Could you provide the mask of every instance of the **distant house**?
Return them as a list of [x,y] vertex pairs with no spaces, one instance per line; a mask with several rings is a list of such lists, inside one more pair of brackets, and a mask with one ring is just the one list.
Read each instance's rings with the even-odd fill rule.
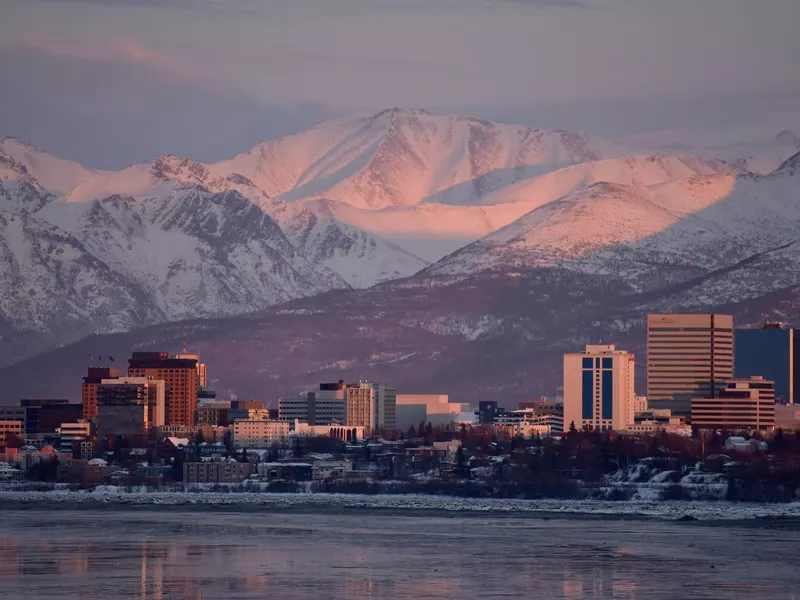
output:
[[159,446],[159,452],[165,454],[174,454],[177,452],[182,451],[189,446],[190,442],[188,438],[168,437],[163,440]]
[[0,463],[0,481],[19,481],[23,479],[23,472],[19,469],[11,467],[8,463]]
[[725,441],[724,445],[726,450],[747,453],[753,453],[759,451],[763,452],[767,450],[768,447],[766,443],[762,441],[754,439],[746,439],[740,436],[730,436]]

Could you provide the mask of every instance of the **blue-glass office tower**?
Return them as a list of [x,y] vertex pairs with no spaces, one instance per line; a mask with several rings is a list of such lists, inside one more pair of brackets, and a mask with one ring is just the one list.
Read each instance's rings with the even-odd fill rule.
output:
[[776,401],[793,404],[796,400],[800,401],[800,384],[797,374],[800,369],[800,340],[794,329],[783,328],[779,325],[766,325],[760,329],[735,329],[735,377],[742,378],[758,375],[775,382],[775,391]]

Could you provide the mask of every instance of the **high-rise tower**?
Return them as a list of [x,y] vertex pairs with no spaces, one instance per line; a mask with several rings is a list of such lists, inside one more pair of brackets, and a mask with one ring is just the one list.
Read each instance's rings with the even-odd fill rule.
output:
[[649,408],[657,409],[670,408],[675,415],[690,417],[692,397],[712,397],[725,387],[725,382],[733,378],[733,317],[729,315],[709,314],[652,314],[647,316],[647,395]]

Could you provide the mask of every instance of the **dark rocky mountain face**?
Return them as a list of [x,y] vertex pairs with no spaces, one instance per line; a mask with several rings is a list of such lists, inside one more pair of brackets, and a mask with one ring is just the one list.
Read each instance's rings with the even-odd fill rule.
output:
[[[133,349],[179,349],[184,331],[188,332],[189,346],[199,351],[208,366],[212,384],[224,398],[230,393],[275,401],[279,396],[295,394],[325,380],[369,378],[395,383],[402,392],[449,393],[456,400],[473,402],[489,398],[510,405],[522,399],[555,393],[561,384],[561,354],[597,341],[612,343],[637,353],[637,380],[644,385],[644,315],[677,307],[714,279],[735,281],[736,270],[647,293],[638,292],[614,277],[588,275],[554,268],[507,272],[489,272],[446,280],[423,275],[361,291],[331,292],[244,317],[177,323],[108,336],[93,336],[78,343],[0,371],[0,384],[11,399],[22,395],[79,394],[79,381],[89,353],[127,357]],[[705,305],[702,309],[734,313],[738,325],[755,326],[765,319],[800,324],[800,286],[794,285],[735,302]],[[45,361],[52,375],[45,380],[34,375]]]
[[[85,339],[0,370],[7,401],[24,396],[78,396],[86,355],[112,355],[123,361],[135,349],[177,350],[186,329],[192,349],[199,350],[220,393],[271,399],[312,387],[322,380],[368,378],[392,382],[405,392],[449,393],[457,400],[498,399],[505,404],[558,390],[561,377],[561,354],[601,340],[637,353],[642,385],[645,314],[670,310],[731,312],[744,327],[768,320],[798,323],[800,272],[800,207],[795,159],[791,159],[771,175],[735,175],[716,161],[653,155],[598,161],[598,142],[580,135],[494,126],[474,119],[436,121],[423,113],[391,112],[361,122],[367,131],[336,133],[334,140],[358,138],[353,153],[337,141],[324,155],[335,165],[283,197],[268,195],[263,182],[307,181],[277,159],[293,156],[289,139],[213,166],[168,156],[114,175],[113,187],[139,186],[137,196],[115,193],[87,201],[85,188],[74,202],[47,192],[18,160],[0,162],[0,277],[6,292],[0,300],[0,360],[9,363],[88,335]],[[405,219],[428,210],[428,200],[405,186],[414,173],[431,175],[441,156],[427,154],[433,139],[451,149],[468,148],[468,195],[458,183],[436,196],[437,210],[491,199],[493,209],[526,207],[484,236],[429,266],[409,251],[340,219],[342,199],[355,189],[360,203]],[[59,163],[58,188],[81,180],[105,190],[106,176]],[[498,169],[497,160],[512,133],[524,141],[513,158],[514,167]],[[551,162],[592,161],[540,173],[528,153]],[[338,192],[338,198],[304,198],[312,189]],[[316,129],[307,134],[313,143],[322,134]],[[421,232],[433,221],[419,221]]]

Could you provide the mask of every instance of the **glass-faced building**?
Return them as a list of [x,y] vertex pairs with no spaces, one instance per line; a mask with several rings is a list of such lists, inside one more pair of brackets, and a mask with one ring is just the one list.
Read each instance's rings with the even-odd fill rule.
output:
[[800,343],[794,329],[783,328],[779,325],[766,325],[760,329],[735,329],[735,374],[737,378],[760,376],[775,383],[776,402],[792,404],[800,397],[800,383],[795,375],[800,365]]

